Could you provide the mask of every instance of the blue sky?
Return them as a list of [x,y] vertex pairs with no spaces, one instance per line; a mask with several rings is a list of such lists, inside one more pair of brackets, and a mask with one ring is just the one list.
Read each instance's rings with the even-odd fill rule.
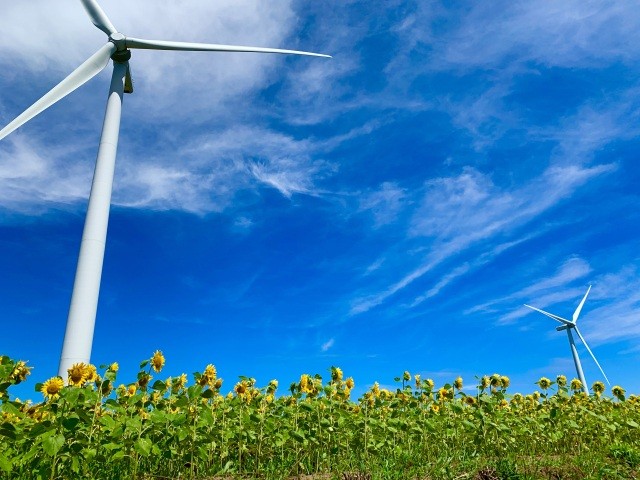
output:
[[[388,386],[405,369],[444,384],[461,374],[469,386],[476,376],[496,372],[511,376],[514,391],[532,391],[539,376],[575,375],[565,334],[555,331],[555,322],[522,306],[525,302],[569,318],[590,283],[593,287],[578,324],[612,383],[640,393],[640,292],[639,215],[640,13],[631,3],[576,1],[501,2],[333,1],[186,0],[162,5],[152,1],[102,0],[101,4],[119,31],[138,37],[300,49],[332,54],[333,59],[250,54],[222,54],[133,51],[134,94],[125,98],[111,214],[92,360],[96,364],[119,361],[123,380],[132,379],[138,363],[160,348],[167,357],[166,375],[195,372],[214,362],[230,390],[239,375],[255,376],[261,385],[276,377],[285,386],[304,373],[325,373],[334,364],[355,378],[359,394],[376,380]],[[96,78],[0,142],[0,351],[35,366],[31,382],[15,392],[36,398],[32,385],[56,373],[110,75],[110,66]],[[10,3],[3,8],[0,54],[0,124],[5,125],[104,44],[104,35],[89,22],[79,2],[30,1]],[[582,345],[578,346],[589,383],[602,377]]]

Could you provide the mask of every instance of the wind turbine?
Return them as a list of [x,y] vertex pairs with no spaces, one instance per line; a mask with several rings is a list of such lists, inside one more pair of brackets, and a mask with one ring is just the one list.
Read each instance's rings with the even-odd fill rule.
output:
[[300,51],[270,48],[149,40],[125,36],[115,28],[96,0],[80,0],[93,24],[108,36],[107,43],[62,81],[0,131],[0,140],[40,113],[78,88],[98,74],[113,60],[113,70],[100,142],[82,238],[59,367],[59,375],[65,378],[67,369],[74,363],[81,362],[88,363],[90,359],[106,238],[123,97],[123,93],[133,93],[133,85],[129,63],[132,49],[195,51],[272,53],[305,55],[331,58],[327,55]]
[[591,289],[591,284],[586,293],[579,304],[574,313],[571,321],[529,305],[525,304],[525,306],[541,313],[557,321],[563,325],[556,327],[557,331],[566,330],[577,374],[579,379],[582,383],[583,387],[583,391],[587,392],[588,388],[571,330],[574,330],[593,359],[599,368],[608,384],[610,383],[602,368],[576,325],[577,320],[589,293]]

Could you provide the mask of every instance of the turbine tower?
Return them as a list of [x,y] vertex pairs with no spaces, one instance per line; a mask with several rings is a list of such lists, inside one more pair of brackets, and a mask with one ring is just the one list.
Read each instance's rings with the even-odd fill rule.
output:
[[140,39],[124,35],[115,28],[96,0],[80,0],[93,24],[108,36],[107,43],[62,81],[0,131],[0,140],[40,113],[78,88],[98,74],[113,60],[113,70],[100,142],[82,238],[59,367],[59,375],[65,379],[67,369],[74,363],[90,361],[106,238],[123,98],[123,93],[133,93],[133,85],[129,63],[132,49],[226,52],[245,52],[291,54],[325,57],[330,56],[321,54],[300,51],[257,47],[194,43]]
[[578,377],[582,384],[584,392],[588,392],[588,388],[576,347],[572,333],[572,330],[574,330],[591,356],[602,373],[608,384],[610,383],[602,368],[576,325],[577,320],[589,293],[591,289],[591,284],[586,293],[579,304],[574,313],[571,321],[526,304],[524,306],[541,313],[563,324],[555,328],[558,331],[566,330],[576,370]]

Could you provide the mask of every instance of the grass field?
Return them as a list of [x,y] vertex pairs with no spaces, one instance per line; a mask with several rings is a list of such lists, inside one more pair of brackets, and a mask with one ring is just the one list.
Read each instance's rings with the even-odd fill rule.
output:
[[70,369],[66,384],[57,376],[35,387],[43,396],[42,403],[30,404],[11,397],[11,385],[24,381],[30,370],[23,362],[0,356],[0,479],[184,479],[288,478],[361,480],[370,479],[634,479],[640,475],[640,398],[614,386],[611,398],[599,381],[592,385],[592,395],[583,394],[578,380],[540,378],[537,391],[525,395],[508,393],[509,377],[498,375],[480,377],[472,394],[464,388],[461,377],[441,386],[406,372],[396,379],[397,388],[391,392],[375,384],[359,399],[350,398],[355,380],[345,377],[339,368],[331,367],[326,379],[305,374],[284,389],[274,380],[259,388],[252,378],[242,377],[225,395],[213,364],[189,378],[185,375],[161,380],[157,378],[166,361],[158,351],[141,365],[137,378],[119,383],[117,363],[99,368],[79,363]]

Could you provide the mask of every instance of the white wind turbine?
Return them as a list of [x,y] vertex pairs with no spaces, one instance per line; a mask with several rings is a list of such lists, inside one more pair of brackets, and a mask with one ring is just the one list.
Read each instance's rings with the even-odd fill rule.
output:
[[556,327],[557,331],[566,330],[576,370],[579,379],[582,383],[584,392],[588,392],[588,388],[581,364],[576,347],[573,336],[571,331],[574,330],[602,373],[608,384],[610,383],[602,368],[576,325],[577,320],[589,293],[591,289],[591,284],[586,293],[573,314],[571,321],[529,305],[525,306],[541,313],[557,321],[563,325]]
[[59,375],[64,378],[69,367],[75,362],[89,362],[91,352],[106,238],[123,97],[123,93],[133,93],[133,87],[129,65],[130,49],[273,53],[306,55],[322,57],[330,56],[307,52],[269,48],[148,40],[125,36],[115,28],[96,0],[80,0],[94,25],[108,36],[108,42],[67,77],[0,131],[0,140],[40,113],[78,88],[98,74],[113,60],[113,71],[86,217],[59,367]]

